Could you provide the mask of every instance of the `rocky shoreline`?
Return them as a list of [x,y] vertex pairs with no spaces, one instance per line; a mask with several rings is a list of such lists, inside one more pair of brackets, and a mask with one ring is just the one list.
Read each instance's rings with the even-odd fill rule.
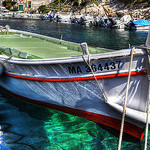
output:
[[97,5],[94,3],[91,4],[87,6],[81,10],[81,13],[86,13],[90,14],[94,16],[103,17],[101,16],[116,17],[121,17],[125,15],[129,15],[134,19],[143,19],[150,20],[150,5],[149,7],[148,2],[135,4],[129,4],[125,5],[123,2],[119,2],[116,0],[112,0],[111,2],[107,3],[102,3],[98,5]]

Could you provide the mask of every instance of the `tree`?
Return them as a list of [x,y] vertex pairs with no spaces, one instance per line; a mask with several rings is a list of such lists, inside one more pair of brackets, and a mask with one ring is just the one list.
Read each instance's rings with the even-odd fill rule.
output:
[[6,0],[2,2],[2,5],[8,9],[9,11],[13,5],[14,6],[17,2],[15,2],[11,0]]
[[44,5],[40,5],[42,6],[39,6],[38,10],[40,14],[42,12],[43,14],[46,8],[46,6]]

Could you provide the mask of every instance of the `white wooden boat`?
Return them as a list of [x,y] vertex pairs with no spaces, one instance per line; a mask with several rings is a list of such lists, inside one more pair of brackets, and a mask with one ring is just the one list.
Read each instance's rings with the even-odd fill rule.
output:
[[[78,56],[61,58],[41,59],[22,59],[0,55],[1,67],[0,87],[10,94],[26,101],[47,107],[54,109],[91,120],[116,131],[120,131],[121,122],[127,83],[131,53],[131,49],[125,49],[113,52],[97,54],[92,54],[90,55],[87,49],[87,45],[83,42],[82,46],[83,50],[83,56]],[[134,51],[133,61],[132,59],[131,77],[129,86],[129,90],[127,102],[126,114],[124,126],[124,136],[128,135],[138,140],[142,140],[146,122],[146,115],[149,87],[149,80],[148,76],[149,72],[148,56],[149,56],[147,48],[136,47]],[[32,36],[32,33],[28,34]]]

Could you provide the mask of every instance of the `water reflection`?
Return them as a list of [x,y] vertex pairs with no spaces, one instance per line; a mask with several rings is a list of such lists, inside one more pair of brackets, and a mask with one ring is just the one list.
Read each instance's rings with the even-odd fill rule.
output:
[[10,27],[14,29],[23,30],[27,31],[41,34],[46,35],[53,37],[59,38],[60,39],[62,35],[64,40],[72,41],[77,43],[86,42],[91,46],[98,47],[107,48],[116,50],[129,47],[129,43],[132,47],[132,45],[140,45],[145,43],[148,31],[133,31],[119,30],[103,28],[93,27],[82,26],[75,24],[70,24],[56,23],[47,21],[37,20],[29,20],[13,19],[11,20],[0,20],[0,25],[6,25],[6,24],[10,25]]

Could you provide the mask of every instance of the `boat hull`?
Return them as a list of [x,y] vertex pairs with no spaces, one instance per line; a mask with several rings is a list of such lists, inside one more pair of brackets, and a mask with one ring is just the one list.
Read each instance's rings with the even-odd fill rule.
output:
[[[103,115],[95,113],[90,113],[92,112],[85,111],[78,109],[71,108],[49,103],[41,101],[34,100],[29,98],[18,95],[7,90],[1,87],[0,86],[1,91],[5,92],[5,97],[6,95],[9,99],[10,97],[8,96],[13,96],[14,98],[18,98],[18,100],[21,100],[34,104],[48,108],[56,110],[73,115],[90,120],[99,124],[101,128],[105,129],[106,130],[111,133],[117,137],[119,137],[120,130],[121,126],[121,120],[116,118],[108,117],[107,115]],[[144,125],[143,127],[142,123],[140,127],[134,124],[130,123],[126,121],[125,121],[124,125],[124,129],[123,140],[131,142],[138,142],[143,139],[144,133]]]
[[128,26],[130,27],[125,26],[125,29],[132,30],[147,30],[148,31],[150,27],[150,25],[137,25],[133,26]]
[[[113,102],[123,107],[126,85],[128,74],[128,70],[130,59],[130,50],[126,50],[126,52],[122,51],[112,53],[95,55],[91,55],[91,66],[93,71],[91,71],[86,57],[82,56],[75,57],[54,59],[32,60],[13,59],[7,60],[1,55],[1,61],[5,60],[4,67],[5,72],[0,79],[0,86],[6,91],[15,96],[24,100],[71,114],[88,119],[108,127],[115,129],[119,131],[121,124],[121,114],[108,104],[109,101]],[[148,93],[147,58],[145,51],[141,50],[136,51],[133,61],[127,107],[131,109],[146,112],[147,94]],[[145,123],[130,116],[127,116],[125,122],[124,133],[128,134],[140,140],[142,139],[145,125]]]

